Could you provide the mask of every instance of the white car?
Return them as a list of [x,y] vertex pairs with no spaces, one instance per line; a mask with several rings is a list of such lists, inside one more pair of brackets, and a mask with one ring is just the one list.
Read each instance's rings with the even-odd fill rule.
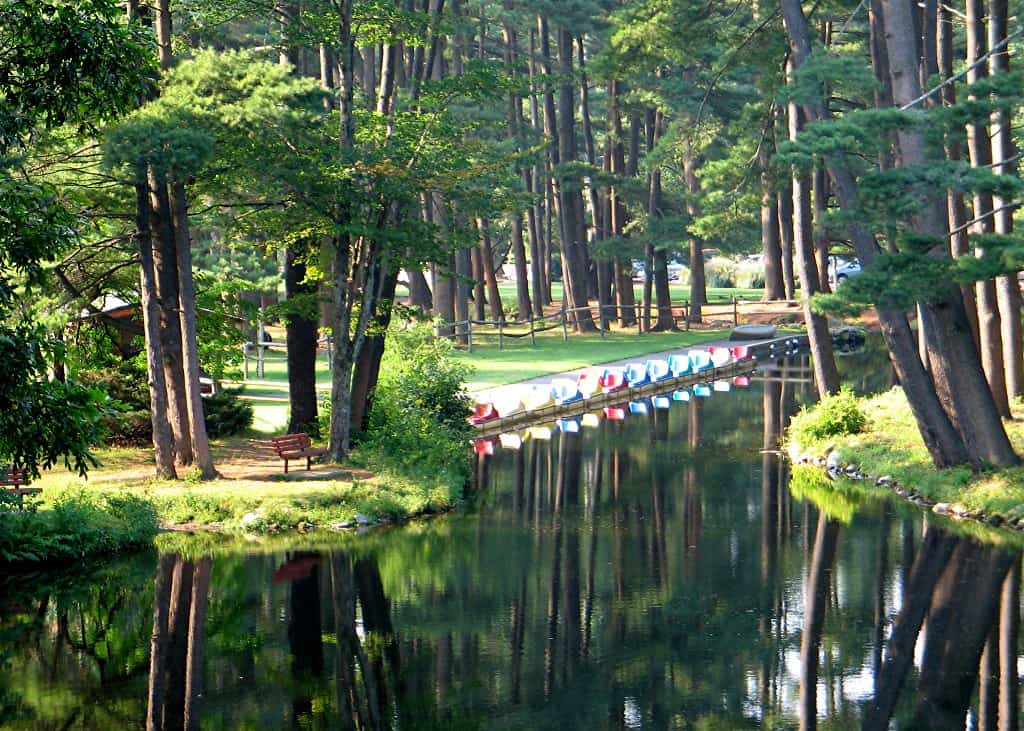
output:
[[849,261],[836,258],[830,268],[829,281],[837,285],[841,285],[850,277],[861,273],[862,270],[859,261],[855,259]]

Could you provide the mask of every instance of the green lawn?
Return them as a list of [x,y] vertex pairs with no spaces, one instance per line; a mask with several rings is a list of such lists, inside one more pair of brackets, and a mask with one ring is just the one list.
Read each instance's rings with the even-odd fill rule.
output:
[[602,338],[600,334],[571,334],[568,340],[563,340],[560,329],[538,334],[535,348],[527,337],[519,340],[504,339],[504,349],[499,350],[496,336],[474,345],[473,353],[462,351],[456,354],[457,359],[472,366],[475,370],[467,386],[471,392],[592,365],[674,349],[682,349],[699,343],[726,337],[727,331],[678,332],[638,334],[634,332],[611,333]]

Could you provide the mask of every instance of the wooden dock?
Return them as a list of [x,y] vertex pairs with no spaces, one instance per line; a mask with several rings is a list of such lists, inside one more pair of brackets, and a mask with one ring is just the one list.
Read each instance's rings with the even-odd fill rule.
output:
[[[475,425],[475,438],[488,438],[536,424],[552,422],[558,419],[582,415],[608,406],[623,404],[643,398],[721,380],[731,380],[737,376],[747,375],[770,362],[806,348],[809,343],[805,334],[794,334],[754,343],[744,343],[750,350],[751,358],[704,370],[698,373],[689,373],[679,377],[674,377],[636,387],[628,387],[617,391],[597,394],[591,397],[565,404],[553,404],[539,409],[524,411]],[[552,379],[558,378],[557,373]]]

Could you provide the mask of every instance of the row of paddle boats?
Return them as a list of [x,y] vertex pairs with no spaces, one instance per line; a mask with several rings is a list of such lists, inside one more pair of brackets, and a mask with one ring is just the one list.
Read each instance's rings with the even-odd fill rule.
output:
[[754,358],[748,346],[712,346],[706,349],[691,349],[685,353],[673,354],[666,359],[654,359],[608,368],[588,368],[574,378],[564,377],[555,379],[547,384],[531,384],[514,391],[510,389],[491,400],[476,403],[469,422],[476,425],[526,412],[536,411],[552,406],[559,406],[582,401],[601,393],[611,393],[644,386],[710,370]]
[[621,422],[631,415],[647,415],[653,410],[668,410],[674,402],[687,402],[694,398],[710,398],[714,392],[728,392],[734,387],[745,387],[750,385],[750,376],[740,375],[727,380],[721,379],[708,383],[695,385],[687,389],[678,389],[673,392],[604,407],[600,410],[578,416],[559,418],[553,424],[535,425],[518,432],[510,432],[494,437],[473,440],[474,452],[479,455],[492,455],[498,445],[508,449],[519,449],[526,440],[548,441],[557,433],[579,433],[585,428],[598,427],[602,421]]

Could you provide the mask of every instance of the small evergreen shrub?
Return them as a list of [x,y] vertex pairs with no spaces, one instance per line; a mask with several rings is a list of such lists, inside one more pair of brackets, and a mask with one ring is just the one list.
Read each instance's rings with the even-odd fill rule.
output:
[[827,396],[809,410],[805,408],[793,419],[789,428],[790,439],[804,447],[833,437],[856,434],[863,431],[867,424],[867,419],[860,407],[860,403],[852,391],[845,387],[836,394]]
[[241,399],[240,395],[244,389],[223,389],[217,393],[203,399],[205,420],[208,436],[214,438],[230,436],[241,433],[251,427],[254,419],[254,408],[251,402]]

